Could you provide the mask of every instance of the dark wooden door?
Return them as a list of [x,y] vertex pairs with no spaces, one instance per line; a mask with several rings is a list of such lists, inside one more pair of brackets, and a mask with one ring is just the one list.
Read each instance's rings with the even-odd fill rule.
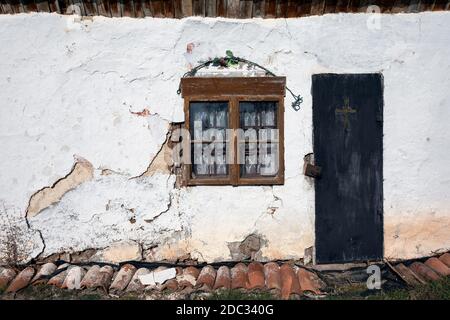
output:
[[315,163],[322,168],[321,177],[315,181],[315,195],[316,216],[315,220],[316,240],[316,263],[334,263],[382,259],[383,253],[383,177],[382,173],[383,101],[383,79],[381,74],[317,74],[312,77],[314,152]]

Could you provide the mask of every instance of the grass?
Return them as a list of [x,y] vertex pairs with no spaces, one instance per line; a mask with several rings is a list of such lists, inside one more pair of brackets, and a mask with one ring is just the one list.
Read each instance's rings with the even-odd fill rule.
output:
[[102,296],[99,294],[95,293],[91,293],[89,294],[81,295],[80,298],[80,300],[102,300]]
[[41,285],[32,285],[18,292],[14,298],[12,295],[5,295],[0,297],[0,299],[10,299],[12,298],[20,300],[99,300],[103,299],[108,298],[107,296],[97,292],[87,291],[82,291],[61,289],[53,286]]
[[359,284],[346,287],[339,290],[333,294],[326,297],[326,299],[335,300],[357,300],[361,299],[376,300],[450,300],[450,277],[448,276],[436,281],[430,283],[413,287],[388,290],[368,290],[364,284]]
[[450,277],[448,276],[436,281],[432,282],[425,285],[414,287],[408,290],[402,289],[394,290],[390,292],[382,293],[379,298],[385,299],[410,300],[450,300]]
[[136,293],[132,292],[128,292],[121,295],[120,295],[118,299],[121,300],[142,300],[143,298]]
[[238,290],[220,290],[214,292],[206,298],[209,300],[273,300],[277,298],[269,292],[245,292]]

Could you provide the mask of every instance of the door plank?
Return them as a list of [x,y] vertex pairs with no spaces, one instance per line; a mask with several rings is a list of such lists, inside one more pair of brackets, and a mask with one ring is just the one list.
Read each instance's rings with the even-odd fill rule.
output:
[[264,17],[265,13],[265,0],[254,0],[253,3],[253,17],[257,18],[260,17]]
[[205,13],[207,17],[216,17],[217,15],[217,0],[204,0],[206,1],[205,6]]
[[193,16],[193,1],[191,0],[182,0],[182,11],[183,17]]
[[282,18],[287,17],[288,1],[286,0],[278,0],[277,2],[277,6],[276,17],[278,18]]
[[249,19],[247,18],[252,18],[253,2],[252,0],[241,0],[240,3],[240,18]]
[[265,0],[265,18],[275,18],[276,16],[276,0]]
[[311,10],[312,0],[303,0],[298,2],[300,2],[300,5],[299,3],[298,8],[299,16],[307,16],[311,15]]
[[240,1],[238,0],[228,0],[227,3],[227,17],[232,18],[239,18],[240,14]]
[[205,0],[193,0],[193,15],[196,16],[205,16]]

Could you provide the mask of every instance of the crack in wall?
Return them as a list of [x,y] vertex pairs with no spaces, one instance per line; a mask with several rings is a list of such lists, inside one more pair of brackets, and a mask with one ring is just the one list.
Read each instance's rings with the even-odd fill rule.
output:
[[24,216],[27,228],[32,232],[37,232],[42,243],[42,248],[40,252],[31,259],[39,259],[43,253],[44,253],[47,246],[41,230],[33,228],[32,228],[28,218],[27,211]]
[[[163,214],[168,212],[171,209],[173,201],[174,196],[173,192],[170,192],[169,196],[169,200],[166,209],[160,212],[156,215],[150,219],[145,219],[144,221],[147,223],[151,223],[153,222]],[[168,184],[170,178],[174,175],[170,174],[167,180],[166,184]],[[172,189],[175,189],[176,187],[176,180],[175,178],[174,183]]]
[[[169,143],[172,132],[172,127],[171,129],[172,123],[168,122],[170,126],[167,131],[166,135],[165,140],[161,145],[159,149],[153,157],[150,162],[147,168],[144,172],[137,176],[132,177],[129,179],[135,179],[146,176],[151,176],[157,172],[171,173],[171,168],[173,164],[170,160],[172,159],[167,156],[173,154],[171,153],[172,149],[169,147]],[[160,118],[166,121],[164,118]]]
[[51,205],[56,203],[69,191],[77,187],[83,183],[92,179],[94,169],[91,163],[84,159],[77,157],[76,161],[71,170],[67,175],[59,179],[50,186],[42,188],[34,193],[30,198],[28,206],[26,210],[26,217],[33,217],[37,215],[42,211]]
[[[42,242],[43,248],[42,246],[42,250],[33,258],[38,260],[45,251],[46,247],[46,243],[42,233],[41,230],[30,228],[32,230],[38,233],[39,236]],[[27,217],[27,225],[29,226]]]
[[[269,205],[267,208],[266,212],[271,215],[273,216],[279,208],[279,207],[283,205],[283,202],[281,198],[275,195],[273,186],[271,186],[272,196],[273,196],[273,200]],[[257,222],[256,220],[255,224],[256,226],[256,222]],[[258,219],[259,221],[259,218]]]

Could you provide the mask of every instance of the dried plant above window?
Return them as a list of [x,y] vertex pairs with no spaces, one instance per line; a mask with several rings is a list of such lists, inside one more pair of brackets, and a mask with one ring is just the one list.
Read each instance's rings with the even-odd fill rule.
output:
[[[276,77],[274,73],[266,68],[256,63],[246,59],[234,56],[231,50],[226,50],[226,56],[222,57],[218,57],[205,61],[200,61],[200,64],[190,70],[183,75],[183,78],[188,77],[194,77],[200,69],[211,66],[215,67],[219,67],[228,68],[236,66],[240,63],[246,64],[250,67],[255,67],[265,71],[266,75]],[[303,98],[300,94],[298,95],[294,94],[292,90],[285,85],[286,90],[290,93],[294,100],[291,105],[294,110],[299,111],[303,102]],[[181,94],[181,81],[177,93],[177,94]]]

